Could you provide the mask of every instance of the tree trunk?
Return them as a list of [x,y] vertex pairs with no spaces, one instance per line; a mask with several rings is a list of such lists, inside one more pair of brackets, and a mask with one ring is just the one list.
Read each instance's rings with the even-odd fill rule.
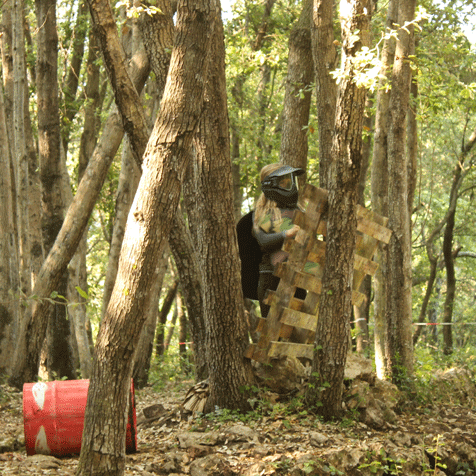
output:
[[167,249],[163,257],[159,260],[155,274],[151,281],[148,291],[148,299],[149,301],[145,307],[146,314],[146,320],[140,336],[139,342],[134,356],[133,377],[135,387],[139,389],[143,388],[147,385],[151,359],[153,351],[155,332],[157,325],[158,308],[160,293],[167,268],[167,260],[168,253]]
[[[386,353],[388,375],[396,383],[413,374],[412,315],[412,280],[411,257],[411,226],[407,203],[409,182],[407,162],[405,151],[405,119],[408,111],[411,76],[411,67],[408,55],[412,52],[413,32],[413,25],[399,29],[392,76],[392,87],[389,107],[390,117],[388,136],[388,193],[389,219],[388,226],[393,232],[388,248],[387,291],[387,307],[386,312],[387,330]],[[406,0],[399,3],[398,12],[399,25],[403,25],[414,20],[415,0]]]
[[26,75],[23,24],[23,12],[24,5],[22,0],[14,0],[13,5],[12,25],[13,67],[13,140],[14,160],[16,172],[16,182],[15,186],[18,196],[16,213],[18,217],[18,242],[20,253],[19,257],[20,263],[20,280],[21,290],[24,296],[29,296],[31,292],[30,240],[29,239],[29,166],[25,140],[25,95]]
[[[84,55],[84,49],[88,30],[89,18],[88,10],[86,2],[79,2],[76,20],[72,36],[71,60],[65,82],[62,86],[62,90],[64,101],[63,109],[64,113],[61,126],[62,144],[64,157],[68,157],[67,156],[72,124],[79,108],[75,104],[79,82],[81,75],[81,68]],[[89,101],[91,96],[86,95]]]
[[[280,162],[307,170],[308,136],[309,115],[312,93],[311,86],[314,76],[310,24],[312,16],[312,0],[306,0],[303,4],[303,9],[298,21],[291,31],[289,42],[288,67],[283,112],[283,122],[280,152]],[[305,177],[299,178],[304,183]]]
[[465,166],[465,161],[469,153],[476,144],[476,128],[463,146],[459,157],[454,169],[453,178],[448,209],[446,216],[447,219],[444,233],[443,250],[446,272],[446,287],[447,287],[442,320],[445,325],[443,327],[443,350],[446,356],[453,352],[453,341],[451,328],[453,309],[456,292],[456,280],[453,247],[456,211],[459,191],[464,178],[468,172],[469,168]]
[[168,353],[173,335],[174,334],[177,321],[179,315],[177,306],[175,306],[171,321],[170,321],[164,343],[164,349],[165,353]]
[[[208,378],[208,370],[207,359],[205,351],[205,324],[204,309],[202,295],[202,284],[197,256],[194,250],[194,242],[190,231],[187,227],[180,208],[176,213],[175,221],[170,232],[169,239],[169,243],[173,243],[171,249],[180,279],[180,286],[188,312],[188,315],[191,326],[191,333],[194,344],[195,366],[196,380],[200,381]],[[188,187],[183,187],[184,195],[184,202],[188,204],[197,197],[187,196],[186,189]]]
[[160,311],[159,318],[159,322],[156,334],[156,354],[159,356],[164,355],[165,351],[165,328],[167,320],[167,317],[177,294],[179,282],[180,281],[176,280],[169,289],[163,302],[162,307]]
[[183,304],[183,300],[180,291],[177,295],[177,305],[179,316],[179,352],[182,359],[182,364],[188,372],[190,367],[189,362],[189,357],[187,354],[187,334],[187,316]]
[[[360,306],[354,306],[354,316],[356,335],[355,339],[356,351],[363,354],[369,345],[369,329],[368,325],[371,300],[371,276],[368,275],[362,278],[362,283],[359,290],[366,297]],[[367,182],[367,175],[370,163],[371,147],[371,140],[369,135],[364,134],[362,150],[362,159],[358,189],[358,203],[365,208],[365,190]],[[364,121],[363,126],[365,131],[371,131],[373,122],[372,117],[369,113],[372,106],[372,101],[367,97],[366,101]]]
[[194,183],[190,184],[197,195],[196,203],[198,208],[190,217],[197,232],[196,248],[201,273],[205,319],[207,360],[209,364],[209,383],[210,393],[204,411],[211,411],[216,407],[245,410],[250,408],[243,388],[251,384],[251,363],[243,357],[248,343],[248,331],[244,314],[243,297],[241,291],[241,265],[239,260],[233,207],[232,184],[225,74],[225,49],[222,23],[219,22],[213,35],[209,77],[205,91],[205,109],[200,122],[200,129],[195,139],[196,159],[192,167]]
[[182,181],[186,166],[185,159],[201,114],[203,105],[203,90],[206,79],[211,36],[220,16],[218,6],[202,1],[189,1],[179,2],[177,18],[177,35],[164,95],[168,100],[162,102],[156,123],[144,157],[143,172],[127,224],[115,287],[98,335],[85,415],[85,420],[78,475],[122,475],[124,471],[127,405],[132,369],[133,350],[137,344],[145,318],[141,311],[146,298],[145,293],[159,256],[165,251],[172,221],[178,206]]
[[[430,275],[428,278],[427,285],[424,298],[421,307],[419,316],[418,323],[424,323],[426,316],[428,307],[433,290],[433,287],[436,280],[437,272],[437,267],[438,259],[434,256],[433,249],[433,243],[427,243],[427,253],[430,265]],[[417,326],[417,327],[413,335],[413,345],[415,346],[421,333],[423,326]]]
[[336,109],[337,87],[335,80],[330,74],[337,68],[337,54],[334,42],[333,18],[334,12],[332,0],[315,0],[314,2],[311,26],[313,61],[315,73],[319,137],[319,164],[320,184],[321,188],[328,188],[330,178],[328,173],[332,160],[331,150],[333,145],[333,139]]
[[14,75],[13,54],[14,50],[13,39],[13,30],[12,26],[13,18],[13,10],[14,2],[3,2],[1,12],[1,22],[0,26],[2,33],[0,36],[0,42],[3,88],[5,116],[7,131],[9,142],[9,147],[11,158],[15,157],[14,145],[13,118],[14,79]]
[[119,258],[124,235],[127,218],[134,196],[136,192],[141,172],[134,159],[127,136],[124,141],[118,187],[116,197],[116,202],[114,224],[109,252],[104,289],[102,307],[102,316],[104,317],[116,279]]
[[[395,50],[395,40],[392,34],[384,42],[382,53],[380,74],[383,79],[379,81],[376,104],[375,130],[372,162],[371,169],[371,197],[372,207],[375,212],[388,218],[388,171],[387,148],[390,90],[386,85],[389,81],[388,75],[394,60]],[[385,339],[387,326],[385,318],[386,312],[386,293],[387,245],[379,241],[375,257],[375,261],[380,264],[373,278],[374,300],[374,340],[376,372],[378,377],[382,379],[386,376]],[[394,0],[389,0],[386,23],[386,33],[392,30],[398,19],[398,2]]]
[[13,223],[13,190],[10,171],[12,166],[3,98],[3,94],[0,94],[0,169],[5,172],[0,175],[0,375],[5,372],[9,374],[11,369],[13,352],[15,347],[16,333],[20,316],[19,300],[14,298],[14,294],[18,292],[18,266],[16,240]]
[[[343,75],[337,100],[334,141],[331,153],[332,160],[329,170],[329,189],[325,263],[319,305],[319,317],[316,332],[313,367],[312,387],[307,390],[307,399],[325,419],[341,416],[342,404],[344,370],[349,347],[350,325],[352,310],[352,282],[357,220],[356,215],[357,198],[361,164],[363,119],[366,91],[355,84],[354,77],[355,72],[352,60],[361,47],[368,45],[371,6],[370,1],[343,0],[341,4],[341,15],[347,14],[341,18],[344,60]],[[361,38],[356,41],[351,37],[356,30],[361,32]]]
[[[66,205],[63,193],[59,107],[57,68],[58,50],[58,39],[56,25],[56,0],[37,0],[35,4],[38,24],[43,25],[38,31],[37,74],[38,134],[39,165],[41,186],[42,220],[42,233],[45,250],[49,252],[62,226]],[[66,269],[57,285],[55,291],[62,299],[50,309],[48,324],[48,352],[47,365],[50,378],[54,376],[75,379],[75,372],[71,346],[69,341],[70,337],[70,329],[66,314],[65,297],[67,293],[67,274]]]

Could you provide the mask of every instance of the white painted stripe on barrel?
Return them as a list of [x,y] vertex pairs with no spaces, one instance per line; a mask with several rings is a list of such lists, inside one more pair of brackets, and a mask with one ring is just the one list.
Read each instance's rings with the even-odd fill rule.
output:
[[32,387],[32,392],[34,399],[40,410],[43,410],[44,405],[45,401],[45,394],[48,387],[46,383],[42,382],[36,382]]
[[45,430],[46,429],[42,426],[41,426],[37,435],[35,443],[35,453],[38,454],[50,454],[51,452],[47,442],[47,438]]

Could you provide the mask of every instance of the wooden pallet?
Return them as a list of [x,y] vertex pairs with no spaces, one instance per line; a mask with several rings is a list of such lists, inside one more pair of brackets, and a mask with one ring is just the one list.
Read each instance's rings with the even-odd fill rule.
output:
[[[295,239],[286,239],[283,249],[289,253],[288,261],[280,264],[274,275],[281,277],[276,291],[269,291],[265,301],[271,307],[266,319],[260,319],[257,330],[260,334],[258,342],[249,346],[245,355],[249,358],[264,363],[283,356],[307,358],[312,361],[314,337],[317,325],[319,301],[324,267],[325,249],[327,199],[328,191],[306,184],[302,196],[304,211],[297,211],[293,222],[301,227]],[[367,274],[373,276],[379,266],[372,259],[379,242],[389,243],[391,231],[385,227],[389,220],[358,205],[357,210],[357,235],[354,264],[353,288],[352,301],[354,305],[360,305],[366,297],[359,292],[360,285]],[[296,288],[304,288],[307,292],[304,300],[295,297]],[[316,263],[310,272],[303,271],[307,262]]]

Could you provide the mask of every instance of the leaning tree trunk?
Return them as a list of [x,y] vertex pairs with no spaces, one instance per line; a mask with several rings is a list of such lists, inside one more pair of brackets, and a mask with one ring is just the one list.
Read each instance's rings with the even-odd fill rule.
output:
[[186,0],[179,3],[177,18],[177,36],[172,54],[171,65],[164,95],[167,101],[162,101],[157,120],[144,156],[143,172],[127,224],[115,287],[98,335],[85,415],[85,420],[78,475],[120,475],[124,474],[125,452],[125,441],[128,400],[132,371],[132,358],[145,318],[141,313],[149,280],[155,268],[158,258],[166,248],[172,221],[179,203],[182,181],[186,166],[185,159],[202,112],[204,85],[206,81],[211,35],[220,16],[218,6],[213,2]]
[[[389,107],[390,119],[388,138],[388,195],[389,219],[388,226],[393,232],[388,248],[387,288],[386,292],[387,300],[386,316],[387,326],[386,355],[387,373],[395,383],[400,382],[408,376],[413,374],[412,311],[411,229],[409,210],[407,201],[409,182],[407,162],[405,151],[405,121],[409,104],[411,73],[411,67],[409,56],[412,50],[413,34],[413,24],[399,29],[392,76],[392,87]],[[416,0],[406,0],[399,3],[398,17],[400,26],[413,21],[415,9]]]
[[[363,114],[365,103],[366,91],[355,84],[354,77],[355,72],[352,60],[361,47],[368,45],[368,34],[371,6],[369,0],[359,1],[352,0],[348,2],[344,0],[341,4],[341,14],[348,13],[341,18],[343,37],[344,67],[342,80],[337,99],[335,130],[329,173],[329,188],[325,262],[319,306],[319,317],[316,332],[312,377],[311,381],[314,385],[307,390],[307,399],[325,419],[341,416],[342,404],[344,370],[349,348],[350,324],[352,312],[352,283],[357,220],[356,215],[362,151]],[[355,30],[361,31],[361,37],[357,42],[351,38]]]

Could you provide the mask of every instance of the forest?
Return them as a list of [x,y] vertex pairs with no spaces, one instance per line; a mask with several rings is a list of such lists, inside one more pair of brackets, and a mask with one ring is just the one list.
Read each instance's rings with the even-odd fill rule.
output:
[[[206,383],[207,397],[200,416],[217,414],[217,409],[244,414],[255,411],[260,372],[272,364],[249,350],[267,332],[284,341],[272,318],[263,319],[257,301],[244,297],[236,224],[254,208],[261,193],[260,172],[267,164],[280,163],[305,170],[298,183],[303,194],[307,184],[325,192],[325,256],[318,290],[289,306],[319,317],[305,340],[311,353],[305,364],[309,372],[300,402],[323,422],[345,421],[346,364],[351,355],[367,359],[376,378],[411,396],[423,396],[436,372],[463,368],[470,387],[476,380],[475,258],[472,209],[476,135],[476,49],[473,0],[438,1],[316,0],[241,0],[221,5],[215,0],[159,0],[148,2],[6,0],[0,7],[1,92],[0,97],[0,221],[0,405],[27,383],[83,379],[90,380],[77,475],[124,475],[126,458],[124,444],[132,378],[137,391],[168,388],[172,382]],[[379,243],[365,264],[373,269],[372,276],[354,272],[361,217],[365,208],[389,231],[388,241]],[[472,474],[471,454],[444,474]],[[434,475],[444,466],[428,456]],[[330,474],[311,466],[301,474]],[[399,474],[396,462],[392,469],[377,474]]]

